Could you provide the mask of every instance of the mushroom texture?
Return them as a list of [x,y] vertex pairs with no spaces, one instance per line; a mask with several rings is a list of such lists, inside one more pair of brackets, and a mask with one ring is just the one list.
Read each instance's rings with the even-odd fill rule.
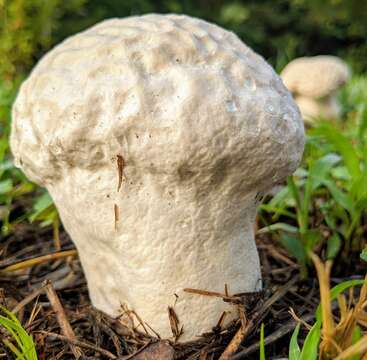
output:
[[292,93],[298,105],[305,120],[310,121],[317,117],[336,118],[340,115],[340,108],[336,98],[336,91],[347,82],[350,76],[349,67],[339,58],[334,56],[322,55],[312,57],[304,57],[293,60],[282,71],[281,76],[285,85]]
[[253,231],[253,225],[257,206],[262,194],[293,172],[299,163],[304,148],[304,128],[298,108],[272,68],[232,33],[204,21],[186,16],[153,14],[144,16],[108,20],[67,39],[42,58],[29,77],[22,85],[13,108],[11,147],[17,165],[34,181],[46,187],[54,200],[65,228],[75,243],[84,269],[92,302],[97,308],[113,316],[121,315],[122,307],[133,310],[163,338],[172,337],[167,307],[171,307],[179,320],[179,328],[183,327],[182,341],[192,339],[215,326],[223,311],[228,311],[227,322],[236,317],[236,309],[218,298],[189,294],[182,289],[189,288],[223,292],[226,283],[231,294],[261,289],[261,273]]

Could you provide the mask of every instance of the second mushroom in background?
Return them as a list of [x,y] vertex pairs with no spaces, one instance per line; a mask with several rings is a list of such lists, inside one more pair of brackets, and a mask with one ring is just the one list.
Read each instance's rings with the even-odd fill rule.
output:
[[285,67],[281,73],[281,77],[285,85],[292,93],[296,102],[300,109],[303,117],[306,122],[310,122],[317,118],[338,118],[340,114],[340,107],[337,100],[336,93],[350,78],[350,71],[346,63],[338,57],[326,55],[318,55],[320,56],[298,58],[292,61]]

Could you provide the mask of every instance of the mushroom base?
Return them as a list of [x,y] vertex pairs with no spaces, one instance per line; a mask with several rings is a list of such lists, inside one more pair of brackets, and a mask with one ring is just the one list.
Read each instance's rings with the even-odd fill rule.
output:
[[[125,309],[134,310],[143,321],[163,338],[173,338],[168,312],[168,306],[173,309],[183,330],[179,341],[191,340],[216,326],[223,312],[227,312],[224,324],[238,316],[236,307],[228,304],[220,298],[197,295],[185,292],[184,288],[190,288],[224,293],[226,284],[230,294],[252,292],[261,288],[261,275],[258,255],[254,240],[253,227],[256,211],[255,194],[249,193],[245,199],[228,198],[225,192],[213,192],[204,196],[193,195],[192,191],[186,188],[176,189],[149,186],[149,200],[143,201],[138,199],[140,191],[136,191],[137,196],[120,195],[114,199],[100,195],[105,192],[96,191],[96,183],[93,192],[73,186],[67,180],[50,189],[64,225],[77,247],[87,280],[91,300],[95,307],[112,316],[120,316]],[[120,220],[114,224],[114,204],[119,208]]]

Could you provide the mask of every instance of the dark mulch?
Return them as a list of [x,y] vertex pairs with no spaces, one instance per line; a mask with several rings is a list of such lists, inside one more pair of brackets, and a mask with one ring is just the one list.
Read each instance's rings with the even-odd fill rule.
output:
[[[9,309],[15,310],[18,317],[35,339],[40,360],[47,359],[133,359],[218,359],[237,332],[241,324],[239,320],[226,329],[215,328],[213,332],[191,343],[181,344],[170,342],[160,342],[144,333],[141,327],[128,327],[96,310],[91,306],[86,284],[80,264],[76,257],[57,259],[12,272],[1,272],[5,267],[28,259],[55,252],[51,230],[28,225],[17,225],[15,233],[0,242],[0,302]],[[287,356],[289,340],[296,323],[290,314],[288,309],[293,308],[296,314],[307,321],[312,322],[314,312],[319,300],[317,283],[314,276],[307,280],[300,280],[297,264],[288,255],[267,237],[263,236],[257,240],[261,258],[265,290],[260,299],[242,298],[246,309],[247,327],[241,344],[232,359],[258,359],[260,326],[264,322],[266,350],[269,359]],[[71,336],[63,329],[57,307],[45,289],[47,279],[48,288],[55,289],[73,333]],[[74,248],[67,235],[61,232],[62,251]],[[9,354],[0,342],[0,358],[9,358]],[[0,337],[6,334],[0,330]],[[334,278],[335,283],[342,280]]]

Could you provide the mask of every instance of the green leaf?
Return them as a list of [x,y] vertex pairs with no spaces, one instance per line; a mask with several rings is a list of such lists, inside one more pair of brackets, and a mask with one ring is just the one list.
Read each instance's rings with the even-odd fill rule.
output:
[[2,176],[4,172],[14,168],[14,164],[13,166],[12,162],[8,161],[5,160],[5,161],[0,162],[0,177]]
[[335,233],[328,239],[327,244],[327,258],[330,259],[334,259],[338,253],[341,247],[342,243],[342,241],[340,237],[337,233]]
[[[301,233],[305,232],[308,226],[308,201],[306,200],[302,202],[301,199],[300,192],[293,177],[291,176],[289,177],[288,178],[288,187],[296,205],[296,209],[297,219],[300,230]],[[306,207],[307,211],[303,211]]]
[[337,188],[336,184],[331,181],[327,180],[324,180],[323,183],[329,190],[335,201],[342,207],[346,209],[349,213],[353,213],[354,209],[354,201],[347,193],[343,192]]
[[6,194],[12,191],[13,187],[13,184],[11,179],[7,179],[3,181],[0,181],[0,194]]
[[357,112],[359,126],[358,129],[358,136],[361,142],[362,141],[364,140],[364,136],[367,129],[367,104],[364,102],[362,102],[358,108],[358,114]]
[[363,261],[367,262],[367,247],[365,247],[362,251],[360,255],[360,257]]
[[33,211],[29,217],[30,222],[33,222],[37,220],[45,220],[52,221],[54,214],[56,214],[56,210],[54,206],[53,202],[49,194],[47,193],[46,193],[39,197],[33,207]]
[[285,187],[282,189],[270,200],[269,205],[273,206],[274,207],[284,203],[287,198],[289,198],[290,194],[289,188],[287,187]]
[[365,196],[358,200],[355,204],[355,208],[357,212],[361,212],[367,209],[367,196]]
[[[359,326],[357,325],[356,325],[353,332],[352,339],[352,343],[353,345],[359,341],[362,337],[362,332]],[[351,357],[347,360],[360,360],[360,355],[357,354],[357,355]]]
[[335,178],[341,180],[349,181],[351,178],[350,174],[345,166],[337,166],[331,170],[331,176]]
[[322,184],[322,183],[327,177],[332,167],[336,165],[341,159],[341,157],[334,153],[330,153],[319,159],[314,162],[310,167],[309,172],[309,176],[312,180],[312,185],[311,190],[313,191]]
[[303,235],[302,233],[303,246],[304,244],[306,254],[313,250],[316,245],[320,242],[321,236],[320,232],[317,230],[307,230]]
[[37,356],[33,339],[25,330],[16,316],[5,308],[0,305],[0,311],[5,315],[0,315],[0,326],[4,327],[8,331],[11,336],[17,347],[11,342],[6,339],[7,341],[2,340],[4,344],[16,355],[17,359],[22,360],[37,360]]
[[306,263],[307,255],[304,247],[301,241],[298,237],[290,236],[286,234],[282,234],[280,238],[280,240],[281,244],[285,247],[288,252],[297,259],[299,263],[304,264]]
[[299,360],[300,358],[301,352],[298,343],[298,336],[300,328],[300,324],[299,322],[293,332],[290,342],[289,349],[289,360]]
[[282,231],[293,233],[298,233],[298,228],[294,226],[290,225],[286,223],[277,223],[266,226],[262,228],[257,231],[257,234],[269,233],[270,232],[277,231],[281,230]]
[[339,129],[327,123],[322,123],[318,129],[319,133],[323,136],[334,146],[336,151],[340,153],[347,168],[352,177],[356,178],[361,175],[360,165],[360,161],[358,155],[351,142]]
[[302,360],[317,360],[318,350],[319,344],[321,337],[320,335],[321,331],[321,322],[317,321],[312,327],[305,340],[299,359]]
[[301,178],[307,178],[308,176],[308,170],[305,169],[301,167],[299,168],[297,168],[293,175],[296,177]]

